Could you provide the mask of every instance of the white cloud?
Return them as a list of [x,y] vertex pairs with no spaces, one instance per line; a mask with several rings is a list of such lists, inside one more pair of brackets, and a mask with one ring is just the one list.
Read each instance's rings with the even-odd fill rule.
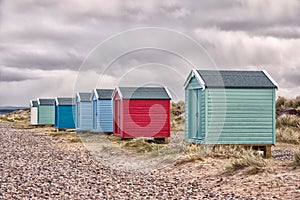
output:
[[297,53],[300,46],[300,39],[289,39],[277,38],[269,36],[256,36],[250,35],[245,32],[239,31],[223,31],[219,29],[215,28],[207,29],[197,28],[195,32],[196,37],[201,41],[205,43],[209,51],[218,59],[218,63],[222,65],[242,65],[257,64],[268,65],[272,64],[277,65],[295,65],[300,63],[300,59]]
[[[297,78],[293,78],[293,76],[298,76],[300,81],[300,75],[299,69],[300,67],[300,58],[298,54],[300,47],[300,39],[286,39],[267,36],[254,36],[241,31],[223,31],[217,28],[204,29],[200,28],[195,30],[195,34],[198,39],[204,43],[212,57],[220,68],[259,69],[266,69],[274,78],[279,83],[279,87],[285,91],[289,88],[296,92],[298,87],[299,81],[297,83]],[[291,96],[294,94],[290,94],[283,92],[286,95]]]
[[[217,64],[221,68],[258,69],[265,68],[279,83],[280,88],[279,93],[291,96],[299,91],[299,75],[300,59],[299,55],[300,47],[300,1],[296,0],[283,1],[279,0],[233,0],[189,1],[171,0],[161,1],[155,0],[145,1],[133,0],[129,1],[115,0],[110,1],[102,0],[53,0],[49,1],[31,0],[0,1],[0,61],[2,78],[0,86],[0,104],[27,104],[28,99],[38,96],[50,96],[69,95],[75,86],[78,68],[88,54],[95,46],[109,37],[122,31],[139,27],[164,27],[177,30],[196,38],[200,43],[204,45]],[[187,74],[186,69],[190,67],[174,56],[169,56],[158,52],[159,56],[152,52],[146,52],[126,57],[113,64],[113,69],[104,75],[104,81],[97,87],[111,87],[118,82],[119,78],[132,67],[150,62],[154,62],[173,66],[183,74]],[[191,49],[187,43],[179,41],[167,34],[164,39],[158,41],[150,34],[146,34],[142,37],[118,43],[113,47],[121,49],[122,45],[126,45],[144,38],[153,38],[152,42],[163,46],[170,43],[169,48],[180,50],[180,55],[190,55],[190,60],[203,60],[202,55]],[[96,83],[87,81],[81,83],[82,89],[89,90],[96,85],[99,75],[92,71],[87,71],[83,76],[90,77]],[[144,73],[156,76],[154,71],[140,70],[140,77],[143,77]],[[168,82],[171,88],[180,87]],[[99,68],[104,67],[99,58]],[[131,83],[136,84],[131,79]]]

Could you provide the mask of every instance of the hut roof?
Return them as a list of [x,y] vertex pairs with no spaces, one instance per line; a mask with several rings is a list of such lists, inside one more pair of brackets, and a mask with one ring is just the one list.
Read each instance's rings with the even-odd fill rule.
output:
[[55,99],[53,98],[46,98],[48,99],[44,98],[39,98],[37,99],[38,105],[54,105]]
[[30,100],[30,106],[33,107],[37,107],[38,105],[38,104],[37,100]]
[[97,98],[97,99],[101,100],[99,99],[104,100],[111,100],[112,98],[113,89],[95,89],[94,92]]
[[163,87],[117,87],[116,89],[119,93],[120,97],[123,99],[137,99],[162,100],[169,100],[172,98],[167,88]]
[[277,88],[277,84],[266,71],[253,71],[233,70],[192,70],[189,77],[184,85],[186,86],[192,76],[196,77],[200,85],[204,88]]
[[56,105],[74,105],[74,98],[60,98],[56,97],[55,99]]
[[91,93],[87,92],[77,92],[76,96],[77,94],[77,101],[82,102],[90,102],[91,100]]

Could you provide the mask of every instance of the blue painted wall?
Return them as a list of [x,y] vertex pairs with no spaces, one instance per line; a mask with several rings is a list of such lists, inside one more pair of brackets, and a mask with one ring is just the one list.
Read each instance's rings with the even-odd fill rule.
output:
[[96,100],[94,96],[93,101],[93,125],[93,131],[96,132],[113,132],[113,126],[112,101],[110,100]]
[[97,115],[99,121],[98,126],[98,130],[102,131],[103,132],[113,132],[113,122],[112,105],[112,101],[110,100],[100,100],[99,99],[97,108],[98,112],[96,113],[99,113],[98,116]]
[[59,106],[55,106],[55,128],[75,128],[75,125],[73,115],[73,106],[71,105],[57,105]]
[[75,117],[76,119],[76,130],[78,131],[82,131],[91,130],[93,129],[92,106],[92,101],[90,102],[77,102],[76,105],[76,109],[75,107],[76,113]]

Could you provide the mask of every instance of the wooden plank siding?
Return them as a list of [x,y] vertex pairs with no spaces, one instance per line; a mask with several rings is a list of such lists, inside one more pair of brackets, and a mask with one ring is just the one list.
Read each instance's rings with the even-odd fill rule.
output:
[[36,107],[31,107],[30,110],[30,121],[31,125],[37,125],[38,123],[38,108]]
[[112,102],[111,97],[113,90],[107,89],[94,89],[92,93],[92,108],[93,112],[92,116],[93,120],[93,132],[103,132],[108,133],[113,132],[113,115]]
[[[122,137],[142,137],[146,136],[157,137],[170,137],[170,100],[122,100],[122,106],[121,129],[122,129],[121,133]],[[158,104],[161,108],[155,112],[151,111],[151,107]],[[166,118],[162,118],[162,116],[166,116]]]
[[[189,83],[185,89],[185,139],[187,142],[211,144],[275,144],[276,139],[275,134],[275,88],[207,88],[203,90],[195,77],[192,77]],[[195,136],[195,107],[191,104],[198,104],[199,108],[200,116],[199,122],[200,126],[200,134]],[[196,90],[200,93],[198,98],[192,98]]]
[[[195,77],[192,77],[188,86],[185,90],[185,140],[189,142],[203,143],[205,138],[206,131],[205,118],[206,109],[205,104],[205,90],[203,90]],[[199,108],[199,122],[196,122],[195,120],[194,105],[192,104],[198,104]],[[193,93],[198,90],[199,96],[196,98],[192,99]],[[196,124],[194,123],[199,123],[200,128],[199,132],[197,136],[196,129]]]
[[167,89],[163,87],[143,87],[139,88],[129,87],[117,87],[113,94],[113,111],[114,119],[113,135],[124,138],[145,137],[152,137],[159,141],[163,140],[165,143],[169,140],[166,138],[170,137],[170,101],[171,97]]
[[189,100],[188,102],[189,96],[189,90],[187,89],[185,89],[185,110],[184,108],[185,112],[185,129],[184,127],[185,133],[185,141],[190,142],[192,142],[189,137],[189,127],[188,129],[189,125]]
[[38,124],[43,125],[50,124],[54,124],[54,106],[52,105],[39,105],[38,108]]
[[71,105],[58,105],[60,106],[55,106],[55,128],[63,129],[66,128],[75,128],[75,126],[73,114],[73,106]]
[[275,89],[263,89],[250,88],[245,89],[229,88],[222,89],[212,88],[207,90],[207,124],[206,143],[211,144],[273,144],[275,135],[273,111],[274,109],[274,97]]
[[116,94],[113,101],[113,124],[114,122],[113,131],[114,135],[122,137],[122,127],[121,123],[123,118],[122,117],[121,101],[120,97],[118,93],[116,93]]
[[80,131],[92,130],[93,125],[92,112],[92,103],[90,102],[77,102],[76,105],[77,105],[76,111],[77,109],[76,116],[76,122],[77,120],[76,128],[79,132]]
[[112,101],[110,100],[98,100],[97,105],[97,131],[104,132],[113,132],[113,124],[112,105]]

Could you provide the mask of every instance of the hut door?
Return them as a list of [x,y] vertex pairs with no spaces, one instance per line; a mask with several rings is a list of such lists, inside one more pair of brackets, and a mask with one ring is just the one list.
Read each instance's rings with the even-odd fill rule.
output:
[[58,114],[58,106],[55,106],[55,124],[54,122],[55,126],[58,126],[58,119],[59,115]]
[[76,109],[77,113],[76,111],[76,118],[77,120],[76,119],[77,123],[77,127],[75,128],[79,128],[80,126],[80,108],[79,107],[80,105],[77,101],[76,105],[77,103]]
[[97,129],[97,109],[96,105],[97,105],[95,100],[93,100],[93,129]]
[[191,108],[190,112],[191,126],[190,128],[191,138],[196,139],[202,139],[202,136],[200,132],[200,104],[199,106],[201,98],[200,97],[200,92],[198,89],[194,89],[189,91],[191,92],[190,98],[190,102]]

